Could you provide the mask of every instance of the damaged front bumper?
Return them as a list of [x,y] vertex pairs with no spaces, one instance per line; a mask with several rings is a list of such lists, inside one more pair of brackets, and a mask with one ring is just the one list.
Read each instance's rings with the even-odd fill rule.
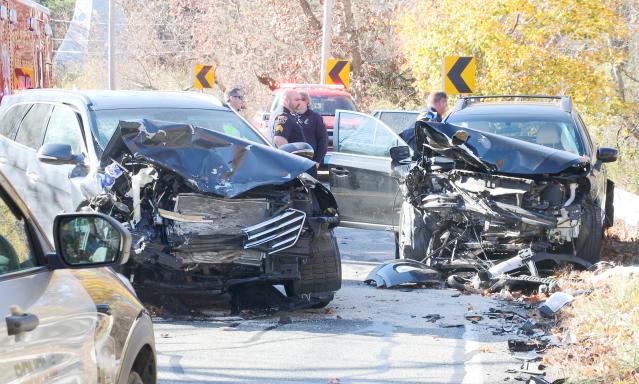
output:
[[300,279],[300,263],[304,263],[313,253],[313,249],[321,234],[331,233],[330,229],[338,223],[339,217],[335,215],[309,215],[312,209],[303,205],[308,202],[294,201],[284,204],[265,198],[226,199],[193,193],[186,193],[177,195],[174,210],[158,210],[155,229],[142,226],[130,229],[137,241],[134,253],[136,287],[160,289],[164,292],[201,293],[226,290],[232,285],[252,282],[275,283]]
[[159,289],[165,293],[174,291],[196,293],[225,290],[231,285],[250,282],[284,283],[301,279],[300,266],[312,257],[319,242],[333,236],[330,229],[340,223],[335,199],[321,184],[304,173],[313,163],[271,148],[193,126],[143,121],[130,123],[122,122],[104,152],[103,165],[117,168],[120,172],[104,184],[105,193],[93,199],[89,204],[93,209],[112,215],[129,227],[134,240],[133,255],[123,271],[138,288]]

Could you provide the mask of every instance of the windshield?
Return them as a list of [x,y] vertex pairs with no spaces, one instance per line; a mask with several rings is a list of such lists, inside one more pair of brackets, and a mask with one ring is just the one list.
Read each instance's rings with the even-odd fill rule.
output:
[[261,136],[254,131],[252,127],[245,122],[232,111],[222,110],[190,109],[178,108],[174,109],[164,108],[144,108],[140,109],[129,109],[99,110],[92,113],[94,134],[100,146],[103,150],[117,128],[119,121],[132,121],[144,119],[187,124],[223,133],[232,136],[264,144],[265,142]]
[[413,128],[417,119],[419,112],[406,111],[398,112],[383,112],[379,113],[379,119],[392,129],[395,133],[399,134],[408,128]]
[[566,151],[578,155],[586,155],[584,144],[574,123],[568,116],[564,119],[558,117],[501,115],[481,115],[453,114],[446,119],[446,123],[507,137]]
[[318,113],[323,116],[334,116],[336,109],[356,111],[355,105],[351,98],[347,96],[311,96],[310,108],[314,111]]

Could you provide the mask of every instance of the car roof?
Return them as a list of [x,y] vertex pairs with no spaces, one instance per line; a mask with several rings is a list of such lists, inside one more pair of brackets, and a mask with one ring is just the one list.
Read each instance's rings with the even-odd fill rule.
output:
[[570,116],[570,112],[563,110],[558,103],[548,102],[532,102],[510,101],[503,101],[501,102],[474,102],[462,109],[452,111],[450,116],[481,115],[542,115],[545,117],[557,117],[564,118]]
[[150,108],[179,108],[229,110],[216,98],[210,95],[179,91],[120,91],[96,90],[88,91],[53,89],[38,89],[36,90],[28,90],[3,98],[3,102],[14,103],[29,101],[56,101],[64,103],[76,103],[83,104],[94,110]]
[[302,85],[298,86],[292,86],[278,89],[273,92],[273,94],[278,94],[282,92],[287,89],[294,89],[298,91],[302,91],[307,93],[311,96],[346,96],[351,97],[350,93],[342,89],[333,88],[317,86],[307,86]]

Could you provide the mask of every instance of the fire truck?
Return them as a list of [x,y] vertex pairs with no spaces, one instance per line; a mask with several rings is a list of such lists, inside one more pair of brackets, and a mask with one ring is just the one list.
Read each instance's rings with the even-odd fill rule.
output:
[[47,8],[31,0],[0,0],[0,99],[5,95],[14,93],[22,89],[51,87],[52,74],[52,29],[50,23],[50,13]]

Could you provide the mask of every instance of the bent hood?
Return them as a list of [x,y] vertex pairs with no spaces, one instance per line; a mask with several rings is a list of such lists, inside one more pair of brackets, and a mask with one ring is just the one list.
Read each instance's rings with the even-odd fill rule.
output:
[[[569,152],[494,134],[448,124],[420,120],[416,124],[416,138],[417,148],[422,148],[426,145],[441,155],[463,161],[475,167],[488,171],[511,174],[527,175],[558,174],[569,170],[578,173],[584,172],[590,163],[587,158]],[[456,132],[461,130],[468,134],[468,139],[464,144],[454,143],[454,136]]]
[[314,162],[265,145],[255,143],[210,130],[189,125],[146,120],[127,122],[121,121],[113,136],[107,145],[101,159],[104,166],[113,160],[119,161],[126,154],[177,174],[199,191],[231,198],[257,187],[265,185],[276,185],[286,183],[315,166]]

